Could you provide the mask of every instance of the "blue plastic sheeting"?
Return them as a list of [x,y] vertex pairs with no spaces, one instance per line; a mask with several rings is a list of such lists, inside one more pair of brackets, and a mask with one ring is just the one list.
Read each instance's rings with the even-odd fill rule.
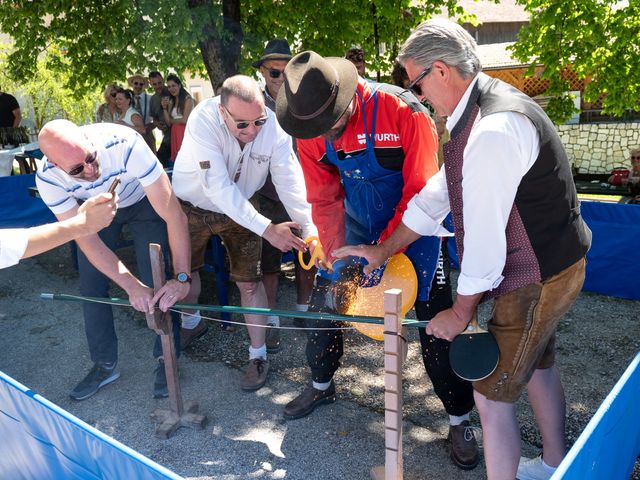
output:
[[[583,290],[616,297],[636,300],[640,299],[640,284],[637,280],[640,261],[640,205],[585,201],[581,201],[581,214],[592,232],[592,244],[587,256],[586,277]],[[447,244],[453,267],[459,268],[455,239],[451,238]],[[452,232],[453,228],[449,216],[445,221],[445,226]]]
[[38,395],[0,371],[0,436],[2,444],[0,458],[0,479],[35,479],[39,480],[54,479],[77,480],[104,479],[131,479],[142,480],[177,479],[182,478],[92,427]]
[[553,476],[551,480],[566,479],[584,480],[619,479],[629,479],[637,457],[640,453],[640,417],[637,410],[640,403],[640,353],[639,353],[609,394],[577,440]]
[[590,291],[621,298],[632,299],[640,299],[640,282],[638,282],[638,268],[640,261],[640,205],[581,201],[581,211],[585,221],[593,233],[592,245],[587,257],[586,277],[583,290]]
[[32,197],[28,192],[29,187],[35,187],[35,174],[24,174],[26,175],[5,176],[0,178],[0,228],[10,228],[29,227],[52,222],[56,220],[55,217],[41,199]]

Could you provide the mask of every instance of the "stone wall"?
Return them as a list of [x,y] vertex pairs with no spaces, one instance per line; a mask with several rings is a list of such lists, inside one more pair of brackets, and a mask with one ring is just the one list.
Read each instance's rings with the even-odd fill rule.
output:
[[603,123],[564,125],[557,126],[560,137],[570,160],[578,173],[601,174],[610,172],[613,168],[623,166],[631,168],[629,150],[640,147],[640,122],[630,123]]

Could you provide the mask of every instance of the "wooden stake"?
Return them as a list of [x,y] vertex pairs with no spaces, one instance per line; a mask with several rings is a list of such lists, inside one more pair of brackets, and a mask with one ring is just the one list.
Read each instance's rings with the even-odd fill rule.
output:
[[[207,417],[196,413],[199,407],[197,402],[191,402],[183,403],[180,387],[176,353],[170,314],[157,308],[151,313],[146,313],[147,326],[160,335],[168,389],[170,410],[158,409],[151,414],[152,418],[160,423],[156,430],[156,437],[167,440],[180,426],[186,426],[198,429],[203,429]],[[154,294],[165,284],[164,260],[160,245],[151,243],[149,249],[153,280]]]
[[401,306],[402,302],[402,291],[398,289],[391,289],[384,292],[384,306],[385,310],[384,325],[385,403],[385,462],[383,466],[374,467],[370,472],[372,480],[403,480],[402,415],[403,402],[402,389],[402,365],[406,356],[405,330],[402,326]]

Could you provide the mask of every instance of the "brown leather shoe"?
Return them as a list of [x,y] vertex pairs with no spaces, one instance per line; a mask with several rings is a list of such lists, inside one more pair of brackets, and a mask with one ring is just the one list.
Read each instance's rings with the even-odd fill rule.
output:
[[208,326],[204,320],[201,320],[194,329],[190,329],[180,328],[180,342],[181,350],[186,349],[192,342],[201,337],[208,331]]
[[249,365],[240,383],[241,389],[245,391],[254,391],[263,387],[266,382],[267,375],[269,368],[269,362],[262,358],[258,358],[250,360]]
[[278,328],[274,328],[268,327],[266,333],[265,343],[266,345],[267,353],[271,354],[278,353],[281,349],[280,335],[280,331]]
[[315,389],[312,385],[307,386],[303,392],[297,397],[286,405],[283,412],[284,418],[290,420],[304,417],[311,413],[316,407],[323,404],[332,403],[336,401],[335,386],[333,380],[327,390],[323,391]]
[[448,440],[450,443],[450,456],[453,463],[463,470],[470,470],[476,467],[479,462],[479,451],[477,442],[473,430],[469,422],[465,420],[460,425],[454,426],[450,426]]

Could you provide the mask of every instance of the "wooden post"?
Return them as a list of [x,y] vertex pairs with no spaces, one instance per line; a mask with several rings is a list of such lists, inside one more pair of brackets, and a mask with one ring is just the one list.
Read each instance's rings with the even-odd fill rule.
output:
[[[203,429],[207,417],[196,413],[199,407],[197,402],[191,402],[183,403],[179,382],[179,377],[176,352],[170,314],[156,308],[153,313],[146,313],[147,326],[160,335],[168,389],[170,410],[158,409],[152,413],[151,417],[160,423],[156,430],[156,436],[163,439],[167,439],[181,426],[188,426],[198,429]],[[149,252],[152,271],[154,294],[165,284],[165,274],[163,254],[159,244],[149,244]]]
[[402,337],[406,338],[402,324],[401,306],[402,302],[402,292],[398,289],[391,289],[384,292],[384,307],[385,311],[384,324],[385,406],[385,461],[384,466],[377,466],[370,471],[372,480],[403,480],[402,419],[403,398],[402,393],[402,365],[406,356],[406,342]]

